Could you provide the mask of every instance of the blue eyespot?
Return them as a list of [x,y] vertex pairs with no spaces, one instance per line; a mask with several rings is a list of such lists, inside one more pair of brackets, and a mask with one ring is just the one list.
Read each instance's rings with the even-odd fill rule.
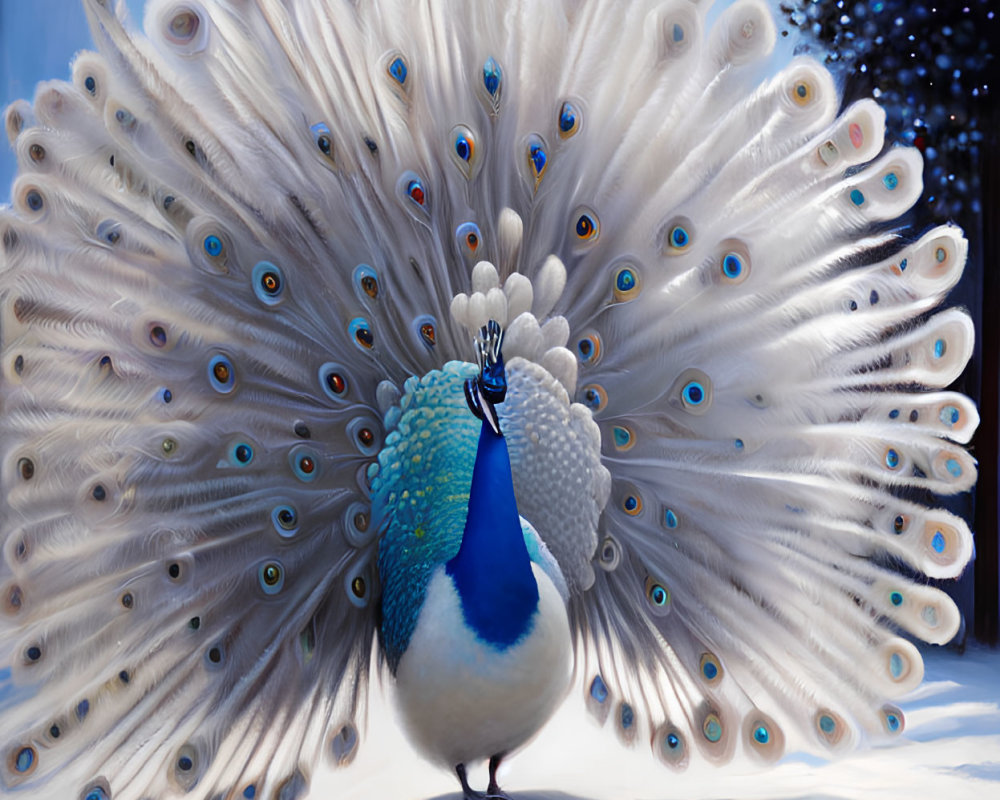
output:
[[614,443],[617,450],[622,451],[629,450],[633,443],[633,438],[629,429],[623,426],[614,426],[612,430]]
[[204,238],[203,243],[203,248],[206,254],[212,258],[218,258],[223,252],[223,243],[219,236],[211,234]]
[[899,181],[897,175],[893,172],[889,172],[883,176],[882,181],[887,190],[893,191],[897,188]]
[[770,739],[770,735],[767,728],[762,724],[758,724],[753,731],[753,737],[756,742],[761,745],[766,745]]
[[351,320],[348,327],[349,333],[352,339],[359,348],[363,350],[369,350],[373,348],[374,344],[374,336],[370,326],[367,320],[361,317],[358,317]]
[[619,268],[615,273],[613,279],[613,294],[615,302],[626,302],[635,299],[639,294],[641,290],[640,279],[638,271],[631,265],[626,265]]
[[400,54],[391,59],[387,67],[388,74],[401,86],[405,86],[408,74],[408,68],[405,60]]
[[833,717],[828,714],[820,714],[817,720],[817,723],[820,731],[828,736],[834,733],[836,729],[836,723]]
[[679,521],[677,515],[672,509],[666,509],[664,516],[664,523],[667,528],[674,529],[678,527]]
[[216,355],[209,362],[207,371],[209,380],[213,389],[220,393],[227,394],[233,391],[235,384],[235,373],[231,362],[225,355]]
[[271,518],[272,524],[279,535],[284,538],[291,538],[298,530],[299,520],[297,512],[295,508],[288,504],[282,504],[275,507],[271,513]]
[[608,688],[600,675],[596,675],[593,680],[590,687],[590,696],[599,703],[604,703],[607,699],[609,695]]
[[959,460],[952,458],[948,458],[945,463],[945,467],[951,476],[957,478],[963,474],[963,470]]
[[19,773],[24,774],[32,770],[35,765],[36,759],[36,752],[33,747],[27,746],[19,750],[13,760],[14,769]]
[[850,193],[850,197],[851,201],[854,205],[859,207],[864,204],[865,200],[864,194],[858,189],[853,189]]
[[722,724],[718,716],[713,713],[709,713],[706,717],[703,723],[702,729],[705,739],[711,743],[716,743],[721,740],[723,731]]
[[670,246],[676,249],[685,249],[690,243],[690,236],[688,232],[683,226],[676,225],[670,229],[669,240]]
[[110,800],[107,791],[102,787],[96,786],[89,789],[84,796],[84,800]]
[[744,269],[743,262],[739,255],[733,253],[729,253],[724,256],[722,263],[722,270],[725,277],[734,280],[740,277]]
[[946,548],[946,541],[941,531],[936,531],[932,537],[931,544],[932,548],[939,554],[943,553]]
[[665,587],[657,583],[651,583],[647,589],[647,596],[651,604],[658,608],[666,607],[670,601],[670,593]]
[[473,145],[470,139],[465,136],[466,135],[459,134],[456,138],[454,146],[456,155],[462,160],[467,162],[471,159],[473,152]]
[[591,384],[584,387],[581,393],[582,403],[595,412],[602,410],[607,404],[608,398],[606,392],[603,387],[598,384]]
[[485,62],[483,68],[483,81],[485,89],[491,97],[497,98],[499,93],[502,81],[502,71],[499,65],[493,57],[489,57]]
[[578,111],[573,104],[567,101],[563,103],[559,111],[558,122],[559,135],[563,138],[568,138],[576,134],[580,128],[580,119]]
[[684,386],[682,393],[682,397],[683,401],[686,405],[698,407],[704,402],[705,396],[705,390],[701,383],[697,381],[691,381]]
[[945,405],[939,413],[939,418],[942,423],[950,427],[954,426],[960,420],[960,413],[956,406],[950,405]]
[[943,339],[937,339],[934,343],[933,354],[935,359],[939,359],[944,356],[947,348],[946,341]]
[[40,192],[35,189],[30,189],[25,195],[25,200],[26,204],[31,211],[36,212],[41,211],[44,206],[44,201]]
[[84,85],[86,89],[92,96],[96,96],[97,85],[96,81],[94,77],[88,75],[84,81]]
[[536,179],[540,179],[545,169],[547,161],[547,155],[543,146],[539,143],[529,144],[528,153],[529,165]]
[[285,284],[282,272],[279,267],[267,261],[260,261],[254,267],[252,273],[252,282],[255,295],[264,305],[273,306],[280,303],[284,292]]
[[252,462],[254,455],[254,451],[251,445],[241,442],[234,445],[231,451],[231,462],[238,466],[246,466]]
[[892,605],[897,607],[901,605],[904,599],[902,594],[898,591],[894,591],[890,593],[889,598]]
[[671,732],[664,738],[664,744],[671,750],[675,750],[681,746],[681,740],[676,733]]
[[886,451],[885,458],[885,464],[889,469],[894,470],[898,468],[900,464],[900,458],[898,452],[894,449],[890,448]]

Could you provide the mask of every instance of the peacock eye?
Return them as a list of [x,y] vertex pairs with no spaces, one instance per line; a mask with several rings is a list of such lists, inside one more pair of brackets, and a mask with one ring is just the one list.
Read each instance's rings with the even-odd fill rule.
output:
[[327,124],[323,122],[314,123],[310,128],[317,148],[327,159],[332,161],[333,153],[333,143],[331,131]]
[[281,301],[284,293],[285,283],[282,271],[279,267],[269,261],[260,261],[254,266],[251,279],[255,295],[259,301],[268,306],[275,306]]
[[370,299],[373,300],[378,298],[380,291],[380,286],[378,274],[374,268],[367,264],[360,264],[355,267],[353,276],[354,280],[356,295],[362,300]]
[[208,368],[208,375],[210,383],[213,389],[220,393],[225,394],[232,392],[235,386],[235,373],[231,362],[225,355],[216,355],[209,361]]
[[558,124],[559,136],[564,139],[570,138],[579,132],[581,123],[580,113],[576,106],[567,100],[561,105],[558,115]]

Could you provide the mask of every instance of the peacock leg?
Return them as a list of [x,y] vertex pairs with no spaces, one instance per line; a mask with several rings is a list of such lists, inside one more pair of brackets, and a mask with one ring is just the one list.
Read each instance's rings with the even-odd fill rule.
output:
[[[461,763],[455,766],[456,773],[461,783],[465,800],[485,800],[487,795],[472,789],[468,782],[467,774],[465,764]],[[492,781],[492,761],[491,759],[491,783]]]
[[505,755],[506,754],[496,754],[490,758],[489,765],[489,783],[485,797],[489,800],[511,800],[509,796],[500,789],[496,777],[496,773],[499,766]]

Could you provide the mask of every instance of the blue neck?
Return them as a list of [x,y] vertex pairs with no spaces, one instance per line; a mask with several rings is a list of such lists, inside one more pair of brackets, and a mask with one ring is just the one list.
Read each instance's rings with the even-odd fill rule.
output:
[[465,622],[483,640],[502,649],[512,645],[529,630],[538,604],[538,591],[524,539],[514,495],[511,470],[506,441],[484,421],[481,428],[471,486],[467,517],[461,546],[456,556],[447,562],[446,569],[460,595]]

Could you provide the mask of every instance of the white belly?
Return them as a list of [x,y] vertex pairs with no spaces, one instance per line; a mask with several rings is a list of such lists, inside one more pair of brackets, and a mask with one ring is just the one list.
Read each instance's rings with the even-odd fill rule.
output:
[[563,699],[569,687],[571,672],[571,640],[565,604],[551,581],[537,565],[531,565],[538,585],[539,605],[529,634],[503,651],[483,642],[465,625],[459,595],[442,565],[431,578],[418,622],[407,649],[400,660],[396,675],[399,705],[413,744],[429,759],[452,769],[459,764],[509,752],[527,742],[543,725]]

